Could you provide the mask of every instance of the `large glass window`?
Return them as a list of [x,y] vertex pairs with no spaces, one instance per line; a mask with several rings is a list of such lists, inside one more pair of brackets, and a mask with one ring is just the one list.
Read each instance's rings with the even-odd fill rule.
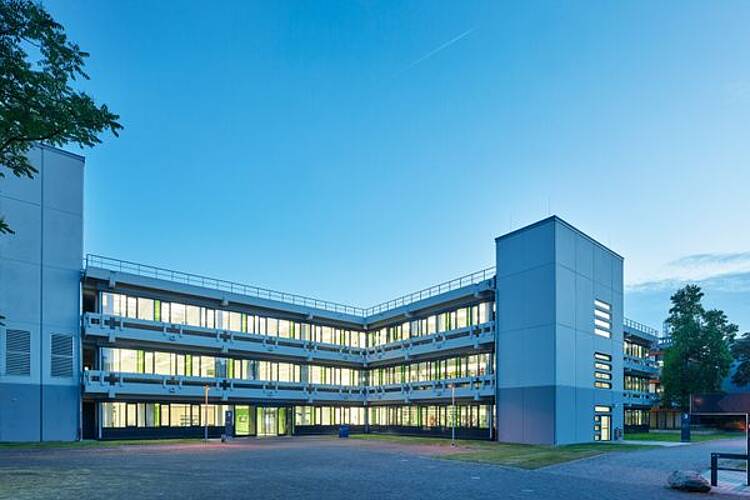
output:
[[449,405],[423,405],[401,406],[376,406],[368,408],[368,413],[370,425],[377,426],[395,426],[433,428],[450,426],[455,418],[456,427],[471,428],[489,428],[489,415],[491,415],[491,407],[487,405],[473,405],[459,404],[454,407]]
[[207,421],[209,426],[224,426],[224,412],[228,406],[211,404],[207,406],[179,404],[165,404],[148,402],[142,403],[107,402],[101,403],[102,417],[102,424],[103,428],[149,427],[172,426],[177,427],[196,426],[203,425]]

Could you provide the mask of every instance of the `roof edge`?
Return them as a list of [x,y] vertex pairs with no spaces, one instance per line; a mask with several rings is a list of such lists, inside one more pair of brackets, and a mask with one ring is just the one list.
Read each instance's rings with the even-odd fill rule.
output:
[[516,235],[520,233],[543,225],[552,222],[556,222],[561,224],[588,240],[597,246],[619,258],[619,259],[624,261],[624,257],[610,248],[595,239],[563,219],[556,215],[553,215],[517,229],[511,231],[495,238],[496,242],[502,239]]

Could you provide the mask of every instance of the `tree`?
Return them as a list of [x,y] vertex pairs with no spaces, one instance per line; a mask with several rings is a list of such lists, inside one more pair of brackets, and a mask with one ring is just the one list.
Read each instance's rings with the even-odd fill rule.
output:
[[750,332],[745,332],[741,337],[735,340],[731,347],[731,352],[734,359],[737,363],[732,378],[732,382],[738,386],[747,386],[750,382]]
[[667,406],[676,406],[684,410],[688,410],[690,393],[708,393],[720,390],[723,379],[728,375],[732,360],[730,347],[738,330],[737,325],[730,323],[722,310],[705,310],[701,302],[704,295],[698,285],[688,285],[675,293],[671,298],[672,305],[667,322],[671,334],[672,344],[665,352],[662,379],[664,389],[663,404]]
[[[41,5],[28,0],[0,0],[0,178],[5,177],[3,167],[18,177],[33,178],[37,171],[29,162],[27,154],[35,142],[59,146],[74,144],[84,147],[91,147],[101,142],[98,135],[108,130],[116,136],[122,127],[118,122],[119,116],[111,112],[106,105],[97,106],[92,97],[70,86],[78,78],[89,79],[84,70],[84,61],[89,55],[67,39],[63,26],[56,22]],[[0,215],[0,234],[14,233],[5,219]]]

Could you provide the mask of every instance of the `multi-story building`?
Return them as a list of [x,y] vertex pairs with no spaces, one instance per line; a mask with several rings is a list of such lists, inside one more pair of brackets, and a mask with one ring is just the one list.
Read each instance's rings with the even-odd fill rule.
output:
[[[454,426],[458,437],[492,438],[507,442],[559,444],[615,439],[623,429],[625,409],[634,409],[635,388],[624,392],[625,375],[638,373],[623,354],[623,258],[557,217],[550,217],[495,239],[496,266],[366,309],[98,256],[81,256],[83,158],[50,148],[38,146],[31,157],[40,172],[36,180],[6,179],[0,186],[0,208],[17,230],[12,238],[0,239],[0,310],[7,317],[0,335],[0,441],[143,437],[202,436],[206,425],[211,436],[221,435],[229,417],[236,436],[259,436],[334,432],[340,424],[350,424],[352,431],[447,435]],[[625,326],[635,346],[644,331]]]
[[658,378],[659,370],[653,351],[656,345],[658,337],[658,332],[652,328],[632,320],[625,318],[624,325],[624,425],[626,431],[647,431],[649,428],[652,408],[657,404],[656,382]]

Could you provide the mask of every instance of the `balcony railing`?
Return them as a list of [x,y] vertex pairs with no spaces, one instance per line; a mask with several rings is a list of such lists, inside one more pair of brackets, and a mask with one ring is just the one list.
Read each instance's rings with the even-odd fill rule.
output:
[[494,278],[495,274],[496,268],[492,266],[476,272],[426,288],[422,290],[399,297],[365,309],[365,316],[369,316],[400,307],[447,292]]
[[405,340],[368,348],[316,342],[308,340],[239,332],[228,330],[169,323],[87,312],[83,317],[83,332],[86,337],[105,340],[107,344],[144,347],[157,350],[161,348],[171,351],[179,349],[188,352],[201,352],[219,356],[302,362],[316,362],[328,365],[343,365],[362,368],[367,364],[381,364],[440,353],[472,349],[491,350],[494,345],[494,325],[493,321],[429,335],[413,337]]
[[88,254],[85,259],[85,267],[96,267],[118,272],[122,272],[189,285],[197,286],[227,292],[277,301],[295,305],[300,305],[335,312],[361,316],[365,316],[365,310],[362,308],[285,292],[208,277],[117,259],[96,255]]
[[292,401],[311,403],[318,401],[333,402],[350,402],[365,403],[365,386],[337,386],[296,382],[271,381],[148,374],[88,370],[83,373],[84,392],[90,396],[108,399],[123,398],[170,398],[178,400],[204,399],[208,388],[208,396],[211,401],[269,400]]
[[450,280],[382,303],[368,308],[363,308],[286,292],[214,278],[118,259],[88,253],[84,261],[84,268],[92,267],[190,285],[297,305],[357,316],[362,318],[383,312],[460,288],[493,278],[495,274],[495,267],[491,267]]
[[625,326],[638,331],[639,332],[644,333],[652,337],[653,337],[654,342],[659,335],[659,331],[654,328],[648,326],[636,321],[632,320],[628,318],[624,318],[623,322]]
[[624,398],[624,403],[629,404],[654,405],[659,399],[658,394],[645,391],[626,390],[623,392]]
[[308,404],[319,402],[350,402],[363,404],[367,401],[392,402],[416,400],[457,398],[478,400],[493,397],[495,393],[495,383],[493,374],[453,379],[373,386],[348,386],[317,384],[305,382],[292,382],[145,374],[89,370],[83,373],[84,390],[87,395],[106,399],[149,398],[157,397],[188,400],[204,398],[208,388],[208,397],[213,401],[270,400],[296,401]]
[[624,357],[624,367],[635,370],[639,370],[645,373],[654,374],[659,373],[659,368],[655,360],[650,360],[638,357],[626,355]]
[[368,364],[373,364],[398,359],[404,360],[438,352],[444,352],[457,349],[468,348],[478,349],[482,346],[494,346],[495,339],[494,334],[494,320],[484,323],[429,335],[413,337],[404,340],[367,348],[366,357]]
[[366,388],[368,402],[380,402],[384,401],[393,402],[407,402],[415,400],[443,398],[447,399],[454,398],[463,399],[470,398],[476,400],[495,396],[495,374],[485,374],[476,376],[452,379],[371,386]]

